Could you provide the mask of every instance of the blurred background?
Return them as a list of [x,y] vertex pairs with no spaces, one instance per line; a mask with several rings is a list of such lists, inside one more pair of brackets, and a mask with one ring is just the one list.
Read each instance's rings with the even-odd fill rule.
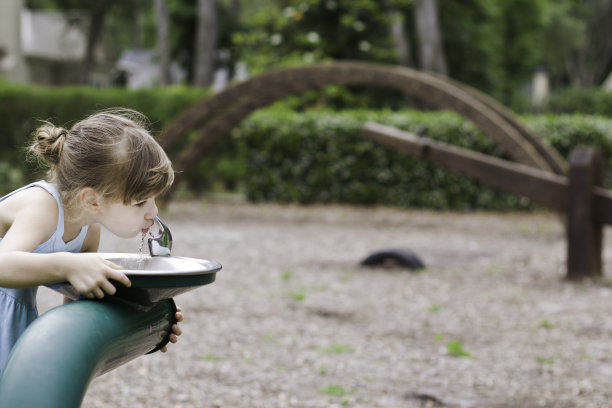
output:
[[[97,109],[122,105],[142,111],[151,119],[152,131],[158,132],[187,107],[232,85],[275,68],[304,65],[323,61],[358,60],[403,66],[447,76],[484,92],[514,111],[530,128],[565,156],[580,143],[600,147],[606,158],[611,158],[612,56],[612,1],[606,0],[136,0],[3,0],[0,4],[0,112],[4,150],[0,155],[0,187],[4,191],[40,175],[32,165],[24,162],[22,148],[41,118],[66,126]],[[374,119],[404,129],[425,131],[430,137],[504,158],[503,152],[468,122],[395,90],[364,86],[329,86],[286,98],[238,123],[228,137],[220,138],[188,173],[179,190],[179,196],[192,197],[210,193],[237,194],[255,201],[340,202],[438,208],[533,208],[527,200],[507,195],[445,171],[398,155],[355,136],[363,121]]]

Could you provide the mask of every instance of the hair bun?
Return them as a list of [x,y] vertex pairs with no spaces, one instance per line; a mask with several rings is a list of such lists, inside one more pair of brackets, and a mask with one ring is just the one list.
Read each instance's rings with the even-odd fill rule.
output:
[[34,133],[34,139],[29,149],[29,151],[42,159],[50,165],[58,164],[62,153],[64,142],[69,132],[63,128],[57,127],[50,124],[45,124],[37,129]]

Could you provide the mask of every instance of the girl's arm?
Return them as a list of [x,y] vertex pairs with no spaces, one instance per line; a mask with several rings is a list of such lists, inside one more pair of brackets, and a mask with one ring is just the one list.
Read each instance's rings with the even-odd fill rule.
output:
[[[0,244],[0,286],[17,288],[68,281],[80,293],[91,298],[96,297],[100,298],[106,294],[114,294],[116,290],[109,280],[113,279],[129,287],[129,279],[121,271],[119,266],[94,254],[76,254],[65,252],[46,254],[31,253],[41,243],[46,241],[54,232],[57,221],[57,207],[54,202],[55,209],[44,202],[34,202],[25,206],[16,213],[10,226]],[[90,238],[90,244],[95,244],[95,235]]]

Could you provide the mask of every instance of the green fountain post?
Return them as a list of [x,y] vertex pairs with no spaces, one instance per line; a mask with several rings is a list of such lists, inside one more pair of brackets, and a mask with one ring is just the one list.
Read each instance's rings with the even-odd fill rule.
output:
[[0,379],[0,408],[79,408],[92,379],[144,354],[156,351],[166,344],[175,320],[176,306],[172,298],[186,292],[215,281],[216,274],[222,267],[220,263],[202,259],[168,256],[143,257],[138,254],[101,253],[97,254],[123,267],[131,282],[131,287],[116,285],[117,293],[100,300],[81,300],[78,292],[67,282],[48,286],[74,301],[44,313],[30,325],[15,345]]
[[175,319],[176,307],[172,299],[167,299],[145,306],[110,297],[101,301],[80,300],[57,307],[45,313],[32,323],[16,344],[0,379],[0,407],[22,408],[67,408],[80,407],[88,386],[93,378],[117,367],[139,356],[159,349],[166,343]]

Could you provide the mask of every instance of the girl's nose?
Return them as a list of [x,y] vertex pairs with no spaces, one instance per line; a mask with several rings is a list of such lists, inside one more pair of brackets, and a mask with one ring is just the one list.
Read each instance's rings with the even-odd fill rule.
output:
[[152,205],[147,212],[145,216],[146,219],[154,219],[158,214],[158,209],[155,202],[154,200]]

